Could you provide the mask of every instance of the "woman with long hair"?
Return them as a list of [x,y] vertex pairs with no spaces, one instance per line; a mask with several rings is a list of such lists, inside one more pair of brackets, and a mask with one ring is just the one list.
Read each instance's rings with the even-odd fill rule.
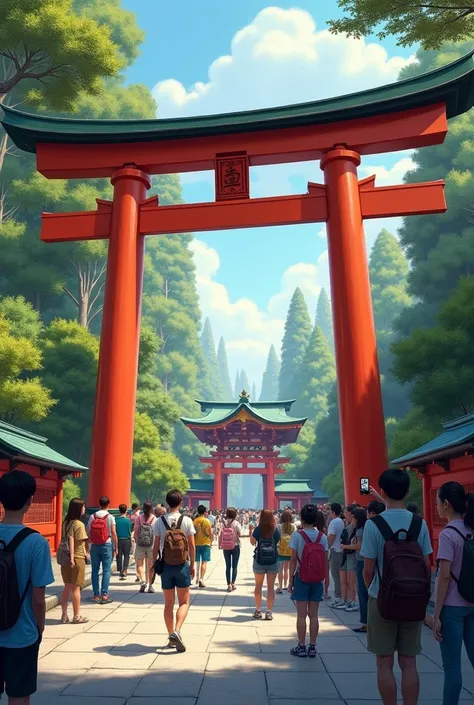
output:
[[289,568],[291,556],[290,540],[292,535],[296,529],[293,519],[293,515],[290,509],[285,509],[282,514],[279,527],[281,537],[278,546],[278,556],[279,566],[277,594],[282,594],[283,590],[288,590],[289,578]]
[[153,556],[154,536],[152,528],[157,519],[153,511],[153,503],[148,500],[143,503],[143,513],[136,518],[134,526],[135,552],[136,568],[138,577],[140,578],[140,592],[144,593],[147,587],[149,593],[154,593],[154,589],[152,584],[153,578]]
[[85,511],[85,504],[81,498],[72,498],[69,504],[68,511],[63,524],[63,536],[68,538],[70,560],[69,564],[61,567],[62,578],[65,586],[61,598],[61,607],[62,611],[61,622],[65,624],[70,622],[68,614],[68,601],[71,596],[73,609],[72,624],[82,624],[87,623],[88,619],[80,615],[81,593],[81,588],[84,584],[86,559],[89,558],[88,543],[88,538],[84,524],[81,519]]
[[470,662],[474,668],[474,601],[466,600],[466,585],[464,578],[468,570],[467,581],[468,597],[472,599],[472,586],[474,581],[471,558],[468,565],[464,556],[466,541],[474,538],[474,494],[465,492],[464,487],[459,483],[452,481],[443,484],[439,489],[437,499],[437,509],[440,517],[447,519],[448,523],[439,535],[438,553],[438,568],[433,626],[434,637],[440,644],[444,673],[443,705],[458,705],[462,684],[461,656],[463,641]]
[[273,619],[272,611],[275,597],[274,585],[279,569],[277,546],[280,540],[280,530],[275,526],[273,513],[272,509],[263,509],[260,514],[258,526],[253,531],[250,537],[250,542],[255,548],[253,566],[253,570],[255,578],[255,587],[254,591],[256,606],[253,616],[256,619],[262,619],[262,590],[265,577],[267,577],[267,607],[265,617],[268,621]]
[[237,510],[230,506],[226,511],[222,530],[219,537],[219,546],[223,551],[224,558],[226,566],[226,579],[228,587],[228,592],[236,591],[235,585],[240,554],[241,547],[240,542],[241,533],[242,533],[241,525],[237,520]]
[[359,600],[359,606],[361,626],[352,630],[357,633],[367,633],[367,627],[368,592],[363,577],[364,559],[360,556],[360,552],[362,543],[364,528],[367,521],[367,515],[366,510],[360,507],[357,507],[352,510],[353,519],[352,524],[355,529],[354,536],[351,543],[355,552],[356,564],[356,568],[357,588]]

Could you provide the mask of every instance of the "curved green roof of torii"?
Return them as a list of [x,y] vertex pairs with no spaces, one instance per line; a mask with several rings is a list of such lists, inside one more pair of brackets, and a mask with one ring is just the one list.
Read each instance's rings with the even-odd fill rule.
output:
[[279,107],[194,117],[138,120],[93,120],[32,115],[2,105],[4,114],[1,123],[17,147],[25,151],[35,152],[37,143],[102,144],[107,143],[138,142],[200,137],[307,126],[369,117],[423,107],[445,102],[448,119],[468,111],[474,104],[474,72],[473,51],[447,65],[411,78],[372,89],[327,99]]
[[181,421],[187,426],[210,427],[230,422],[244,413],[255,419],[256,421],[265,425],[273,426],[304,425],[306,418],[291,417],[288,413],[295,400],[291,400],[260,402],[251,403],[248,397],[242,395],[238,402],[220,402],[196,400],[202,411],[208,413],[204,416],[196,418],[181,417]]

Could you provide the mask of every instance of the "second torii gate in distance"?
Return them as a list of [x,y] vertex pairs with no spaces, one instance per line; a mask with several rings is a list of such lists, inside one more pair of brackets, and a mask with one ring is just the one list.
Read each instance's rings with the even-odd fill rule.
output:
[[[469,110],[474,102],[472,53],[446,66],[412,79],[352,95],[305,104],[231,114],[167,120],[123,121],[72,120],[30,115],[4,107],[3,126],[19,148],[36,153],[38,170],[48,178],[110,178],[114,188],[113,202],[99,201],[96,212],[43,215],[42,241],[53,242],[109,238],[109,248],[94,421],[88,505],[95,506],[100,494],[108,494],[113,507],[129,499],[130,491],[145,235],[317,222],[327,222],[329,255],[346,501],[361,500],[359,480],[362,475],[374,482],[387,463],[383,410],[363,225],[363,219],[445,212],[443,181],[376,188],[374,177],[358,181],[357,170],[362,155],[417,148],[442,143],[447,132],[447,119]],[[273,164],[320,159],[325,185],[309,183],[307,195],[249,199],[249,167],[255,165]],[[151,175],[202,170],[216,170],[216,202],[161,207],[157,197],[146,199]]]

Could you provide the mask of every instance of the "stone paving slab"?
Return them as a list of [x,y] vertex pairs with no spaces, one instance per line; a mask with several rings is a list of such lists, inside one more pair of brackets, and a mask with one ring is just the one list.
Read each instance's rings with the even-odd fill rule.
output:
[[[328,602],[320,604],[320,635],[317,643],[318,659],[294,659],[288,651],[296,642],[294,606],[287,593],[276,596],[273,621],[254,620],[253,578],[250,546],[246,543],[243,547],[236,593],[226,593],[225,570],[221,552],[214,547],[204,589],[192,589],[190,613],[182,632],[188,651],[182,654],[166,648],[167,632],[163,620],[163,597],[156,582],[157,593],[139,593],[133,575],[125,583],[112,576],[110,593],[114,602],[107,606],[91,605],[89,589],[84,591],[83,614],[91,620],[85,625],[60,625],[60,608],[48,611],[46,628],[40,654],[38,694],[33,697],[31,705],[207,705],[215,701],[231,705],[379,705],[381,701],[377,690],[375,657],[366,651],[366,636],[354,633],[351,628],[359,624],[358,615],[329,609]],[[443,677],[439,648],[428,629],[423,629],[423,654],[418,660],[421,684],[420,705],[440,705]],[[465,654],[463,658],[464,684],[460,702],[473,702],[474,674]],[[401,675],[396,664],[395,673],[399,686]]]

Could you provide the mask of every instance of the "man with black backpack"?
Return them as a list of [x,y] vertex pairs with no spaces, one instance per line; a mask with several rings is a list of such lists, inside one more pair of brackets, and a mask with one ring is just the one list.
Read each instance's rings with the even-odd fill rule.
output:
[[0,500],[6,512],[0,526],[0,698],[5,690],[11,705],[29,705],[31,696],[37,690],[37,676],[38,654],[45,623],[45,587],[54,582],[49,545],[45,538],[35,531],[24,526],[23,519],[32,502],[36,489],[36,480],[26,472],[14,470],[5,474],[0,478]]
[[[166,502],[169,508],[168,513],[160,517],[153,525],[153,531],[155,535],[153,557],[156,574],[161,575],[162,588],[165,600],[164,617],[169,636],[169,647],[175,647],[178,652],[185,652],[186,648],[181,635],[181,629],[188,613],[190,601],[190,587],[195,574],[195,543],[194,536],[196,532],[191,518],[182,514],[180,510],[183,499],[182,494],[177,490],[171,490],[166,497]],[[176,594],[178,599],[178,608],[175,622],[174,609]]]
[[409,491],[410,481],[407,472],[397,469],[388,469],[379,477],[379,485],[386,510],[379,515],[369,519],[365,525],[360,555],[364,560],[364,580],[369,593],[367,636],[367,649],[377,656],[377,681],[383,705],[397,705],[397,687],[393,672],[395,651],[402,673],[401,687],[404,705],[417,705],[419,692],[419,679],[416,666],[416,657],[421,651],[421,630],[430,596],[431,573],[430,558],[432,551],[427,525],[422,518],[405,509],[405,500]]

